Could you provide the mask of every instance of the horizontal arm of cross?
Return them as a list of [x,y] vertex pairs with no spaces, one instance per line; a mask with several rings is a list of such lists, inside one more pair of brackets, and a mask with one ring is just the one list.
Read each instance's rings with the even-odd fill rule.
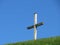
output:
[[[41,22],[37,24],[35,24],[36,27],[40,26],[44,24],[45,23]],[[34,25],[27,27],[27,29],[31,29],[34,28]]]

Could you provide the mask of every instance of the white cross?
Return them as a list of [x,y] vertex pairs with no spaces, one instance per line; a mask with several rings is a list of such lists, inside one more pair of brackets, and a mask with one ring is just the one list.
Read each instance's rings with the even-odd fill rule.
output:
[[34,40],[38,39],[37,38],[37,27],[43,25],[43,22],[37,23],[37,13],[34,13],[34,25],[27,27],[27,29],[31,29],[34,28]]

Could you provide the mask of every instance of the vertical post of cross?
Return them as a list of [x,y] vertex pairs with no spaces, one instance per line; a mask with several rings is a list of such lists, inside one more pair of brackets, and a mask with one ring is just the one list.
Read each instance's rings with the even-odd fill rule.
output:
[[37,13],[34,13],[34,40],[38,39],[37,38],[37,26],[36,28],[37,20]]

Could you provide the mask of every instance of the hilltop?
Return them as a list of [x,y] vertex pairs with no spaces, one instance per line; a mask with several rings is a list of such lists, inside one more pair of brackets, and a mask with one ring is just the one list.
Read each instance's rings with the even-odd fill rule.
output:
[[48,38],[38,39],[36,41],[32,40],[28,41],[20,42],[9,44],[6,45],[60,45],[60,36],[56,36],[58,37],[52,37]]

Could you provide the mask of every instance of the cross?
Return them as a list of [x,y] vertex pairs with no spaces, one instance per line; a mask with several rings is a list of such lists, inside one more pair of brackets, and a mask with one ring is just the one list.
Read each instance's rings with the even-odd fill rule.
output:
[[37,13],[34,13],[34,25],[27,27],[27,29],[31,29],[34,28],[34,40],[38,39],[37,38],[37,27],[41,26],[42,24],[43,26],[43,22],[37,23]]

